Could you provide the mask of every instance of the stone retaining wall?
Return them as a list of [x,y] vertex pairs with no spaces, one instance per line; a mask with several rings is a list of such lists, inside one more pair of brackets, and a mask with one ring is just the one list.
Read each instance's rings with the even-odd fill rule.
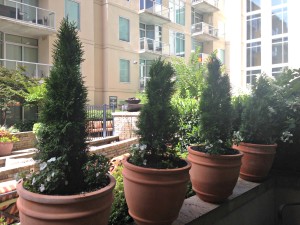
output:
[[36,138],[34,133],[32,131],[30,132],[26,132],[14,133],[15,136],[21,140],[19,141],[14,143],[13,151],[18,150],[31,148],[35,147],[36,142]]
[[116,113],[112,113],[114,121],[114,135],[115,135],[119,136],[120,140],[123,140],[131,138],[136,137],[135,131],[137,130],[136,124],[139,114],[139,112],[114,112]]

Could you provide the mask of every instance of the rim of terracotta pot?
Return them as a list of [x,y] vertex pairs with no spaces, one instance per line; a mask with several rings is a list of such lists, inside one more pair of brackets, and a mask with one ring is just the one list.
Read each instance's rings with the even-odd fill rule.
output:
[[254,147],[260,146],[267,147],[277,147],[277,146],[276,142],[275,144],[259,144],[244,142],[240,142],[239,145],[247,146]]
[[191,163],[188,161],[183,159],[181,159],[187,163],[187,165],[186,166],[177,168],[169,169],[160,169],[152,168],[137,166],[128,162],[128,158],[127,158],[122,161],[122,162],[125,167],[130,170],[136,171],[147,174],[158,174],[156,173],[165,174],[169,174],[182,173],[182,170],[189,170],[191,167]]
[[95,191],[77,194],[71,195],[48,195],[31,192],[27,190],[23,187],[23,180],[19,180],[17,184],[17,190],[18,194],[22,196],[22,198],[23,198],[30,201],[34,201],[39,203],[54,204],[69,204],[73,202],[78,202],[78,200],[83,201],[87,201],[91,199],[89,198],[95,198],[96,194],[99,198],[110,193],[111,192],[108,192],[109,189],[113,189],[116,184],[116,180],[113,176],[109,174],[110,182],[108,185],[100,189]]
[[192,154],[197,155],[201,157],[209,158],[220,159],[222,158],[222,160],[231,160],[233,158],[240,158],[244,155],[243,154],[241,151],[234,149],[240,153],[237,154],[228,155],[218,154],[220,155],[216,154],[210,154],[198,151],[192,149],[192,147],[197,147],[195,146],[188,146],[188,152]]

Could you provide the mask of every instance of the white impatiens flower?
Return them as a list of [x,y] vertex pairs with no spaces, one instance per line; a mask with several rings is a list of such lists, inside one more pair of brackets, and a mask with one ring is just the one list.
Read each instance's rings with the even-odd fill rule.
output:
[[35,176],[32,181],[32,185],[34,185],[36,181]]
[[143,165],[146,165],[147,164],[147,160],[146,159],[143,161]]
[[51,176],[54,177],[55,173],[56,172],[52,172]]
[[48,175],[46,180],[47,180],[49,183],[51,179],[50,175],[49,177]]
[[48,163],[44,162],[40,164],[40,171],[44,170],[47,166],[47,164]]
[[41,184],[39,188],[40,192],[44,192],[45,191],[45,187],[44,184]]
[[101,172],[96,173],[96,177],[97,177],[101,174],[100,173]]
[[145,150],[147,146],[145,145],[141,145],[140,148],[140,150],[144,151]]
[[56,157],[53,157],[47,161],[48,163],[56,161]]
[[66,187],[68,185],[68,181],[66,179],[65,183]]

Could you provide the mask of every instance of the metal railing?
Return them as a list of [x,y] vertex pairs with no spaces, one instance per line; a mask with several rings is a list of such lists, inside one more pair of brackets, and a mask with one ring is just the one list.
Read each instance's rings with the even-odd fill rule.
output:
[[164,6],[159,3],[154,2],[147,0],[140,0],[140,10],[144,10],[148,12],[162,16],[166,18],[170,19],[170,9],[168,7]]
[[214,6],[218,8],[218,2],[220,1],[216,0],[193,0],[192,3],[195,4],[202,3],[203,2],[207,2],[209,4]]
[[44,26],[48,28],[55,29],[55,12],[51,11],[34,6],[23,3],[18,2],[11,0],[4,0],[2,4],[0,0],[0,16],[8,17],[14,19],[18,20],[37,25]]
[[170,48],[168,44],[158,41],[149,38],[143,37],[145,38],[140,38],[140,51],[146,51],[151,52],[156,54],[165,55],[170,55]]
[[26,76],[30,77],[39,78],[44,78],[49,76],[50,70],[52,66],[53,65],[47,64],[37,63],[22,61],[12,60],[4,59],[0,59],[0,66],[10,69],[18,70],[20,66],[21,67],[24,67]]
[[214,28],[213,26],[208,24],[204,22],[200,22],[200,23],[193,24],[191,30],[192,34],[198,33],[211,35],[212,36],[218,38],[218,29]]
[[115,108],[114,105],[109,105],[103,104],[105,105],[90,105],[86,106],[86,109],[88,124],[87,130],[88,134],[88,139],[104,138],[105,137],[114,135],[114,125],[113,121],[112,112],[115,112]]

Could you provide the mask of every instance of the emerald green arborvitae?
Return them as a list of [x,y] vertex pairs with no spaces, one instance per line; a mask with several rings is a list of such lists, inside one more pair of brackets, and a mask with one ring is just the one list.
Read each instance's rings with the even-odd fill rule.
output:
[[84,178],[82,168],[87,161],[87,145],[85,142],[87,136],[86,129],[86,115],[85,108],[87,100],[87,90],[84,84],[80,70],[80,65],[83,60],[83,54],[82,45],[79,39],[76,27],[66,19],[63,19],[58,34],[58,38],[55,43],[53,54],[54,63],[49,77],[46,81],[46,86],[47,92],[45,98],[45,103],[40,115],[40,121],[45,125],[41,132],[41,136],[38,148],[39,150],[38,159],[45,162],[53,157],[62,159],[64,167],[60,168],[63,172],[62,179],[58,179],[56,183],[56,187],[51,194],[67,194],[78,193],[83,190]]
[[147,83],[146,89],[146,93],[148,101],[142,108],[137,125],[138,129],[137,134],[140,135],[140,143],[147,145],[147,150],[149,150],[151,155],[156,156],[161,156],[167,152],[167,145],[172,146],[176,141],[175,135],[178,130],[178,123],[176,120],[178,114],[174,107],[171,104],[171,98],[174,92],[174,87],[175,83],[171,80],[174,75],[174,71],[170,63],[165,62],[159,58],[153,62],[149,73],[150,79]]
[[224,153],[221,148],[225,149],[226,145],[231,138],[232,124],[231,114],[232,112],[231,99],[230,84],[228,75],[222,75],[220,70],[221,64],[218,58],[213,54],[212,54],[207,65],[208,71],[205,84],[200,101],[200,124],[202,136],[207,145],[211,144],[216,147],[210,148],[212,149],[207,152],[217,154]]

